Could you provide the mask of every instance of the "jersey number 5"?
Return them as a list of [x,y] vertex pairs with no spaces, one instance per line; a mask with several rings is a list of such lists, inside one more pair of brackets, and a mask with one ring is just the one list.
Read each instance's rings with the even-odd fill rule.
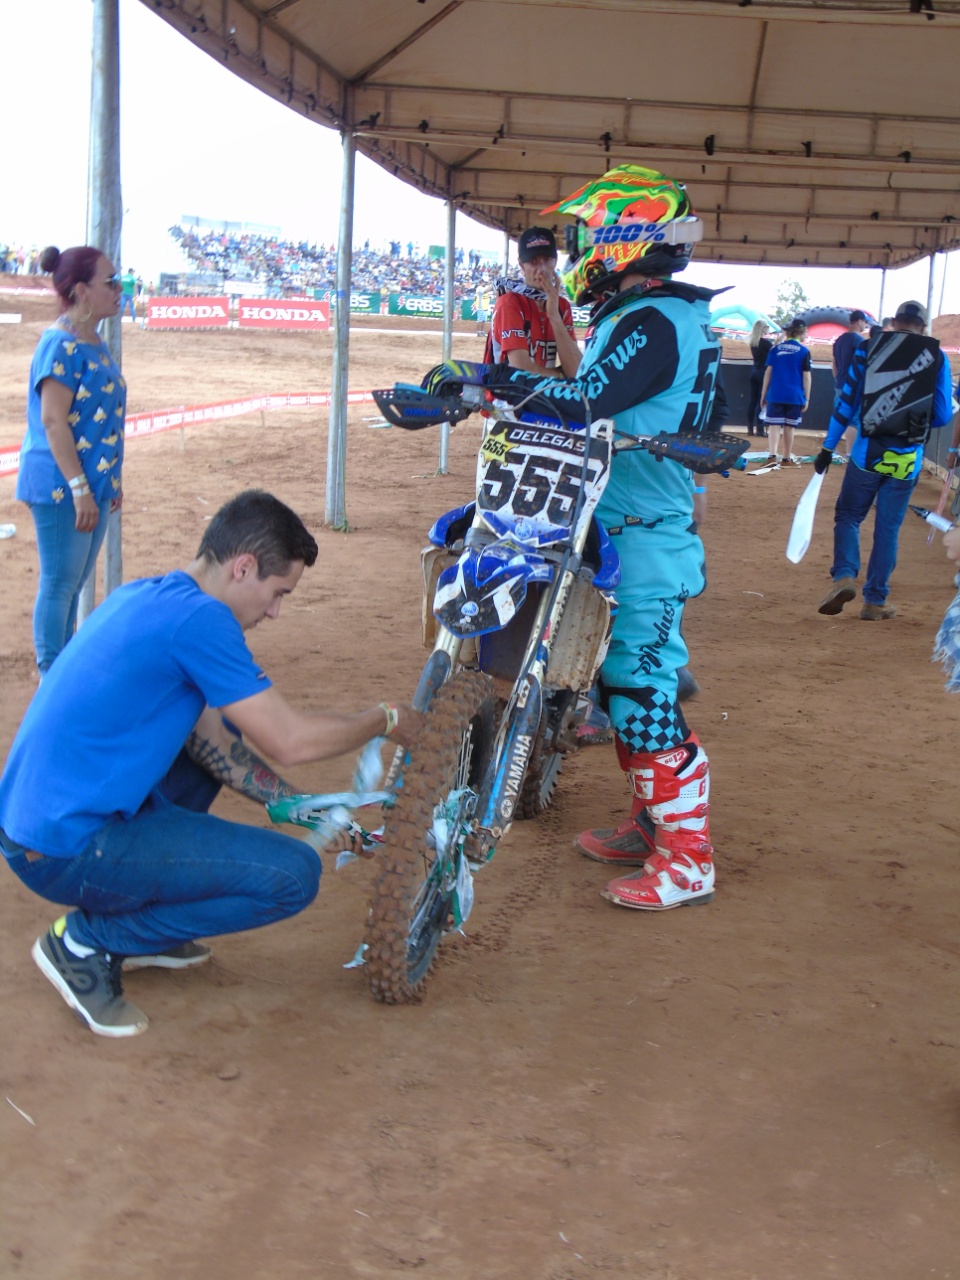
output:
[[721,357],[721,351],[719,347],[710,346],[700,351],[697,373],[691,396],[687,403],[683,418],[678,429],[680,434],[697,435],[701,433],[707,422],[713,398],[717,372]]

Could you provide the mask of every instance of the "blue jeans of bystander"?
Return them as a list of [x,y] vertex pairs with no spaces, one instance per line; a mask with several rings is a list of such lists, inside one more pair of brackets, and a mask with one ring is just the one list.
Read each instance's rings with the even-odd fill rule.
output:
[[865,603],[880,605],[885,603],[889,589],[889,582],[897,560],[898,536],[917,478],[903,480],[864,469],[851,462],[844,469],[844,476],[835,511],[833,579],[856,578],[861,566],[859,531],[861,525],[875,501],[876,507],[873,543],[863,590]]
[[305,842],[277,832],[227,821],[205,813],[219,787],[182,753],[171,772],[133,818],[112,817],[78,856],[28,859],[25,851],[0,832],[0,845],[11,868],[29,889],[48,900],[77,908],[68,915],[69,937],[77,943],[116,955],[150,955],[177,946],[182,942],[259,927],[296,914],[312,903],[319,889],[321,866],[319,855]]
[[110,503],[109,497],[101,504],[98,524],[91,533],[77,532],[74,504],[65,500],[58,504],[31,504],[30,508],[36,530],[40,570],[39,582],[33,617],[34,644],[39,672],[45,673],[74,633],[80,592],[95,563],[106,532]]

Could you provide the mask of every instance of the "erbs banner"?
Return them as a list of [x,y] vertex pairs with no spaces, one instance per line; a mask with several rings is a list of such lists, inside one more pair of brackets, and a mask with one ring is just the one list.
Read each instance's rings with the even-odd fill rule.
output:
[[388,314],[437,318],[442,318],[444,305],[442,297],[422,296],[400,293],[388,295]]
[[183,298],[151,297],[148,301],[147,326],[153,328],[197,328],[226,327],[229,320],[229,304],[227,296],[217,297],[199,297]]
[[[379,314],[381,306],[381,292],[350,292],[350,312],[356,314]],[[331,311],[336,309],[336,295],[330,291],[315,290],[314,297],[329,301]]]
[[274,299],[240,298],[238,304],[238,327],[251,327],[294,330],[324,330],[329,328],[329,305],[328,301],[303,298]]

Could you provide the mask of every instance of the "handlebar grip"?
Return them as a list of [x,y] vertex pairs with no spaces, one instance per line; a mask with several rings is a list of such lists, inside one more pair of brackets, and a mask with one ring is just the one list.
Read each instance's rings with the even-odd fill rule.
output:
[[436,396],[417,388],[399,385],[392,388],[372,391],[375,402],[384,418],[391,425],[410,430],[416,430],[446,422],[451,424],[461,421],[475,410],[460,396]]

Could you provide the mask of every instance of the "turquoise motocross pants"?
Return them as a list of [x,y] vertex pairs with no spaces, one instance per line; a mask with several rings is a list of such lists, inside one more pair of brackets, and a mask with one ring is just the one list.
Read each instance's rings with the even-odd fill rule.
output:
[[703,545],[693,523],[667,519],[650,524],[628,523],[607,527],[621,559],[621,583],[617,590],[618,607],[609,650],[601,670],[602,685],[609,701],[609,715],[617,735],[633,753],[663,751],[684,741],[690,733],[677,703],[677,669],[687,663],[688,651],[680,630],[685,600],[702,594],[706,584]]

